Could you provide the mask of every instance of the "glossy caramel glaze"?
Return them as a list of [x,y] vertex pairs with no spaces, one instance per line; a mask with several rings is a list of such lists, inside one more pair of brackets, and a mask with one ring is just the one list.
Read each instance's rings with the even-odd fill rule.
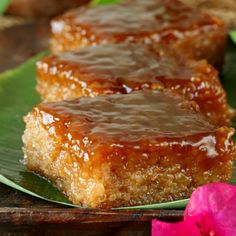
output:
[[216,70],[204,61],[197,62],[187,59],[163,45],[150,48],[143,47],[139,44],[125,43],[120,44],[114,44],[100,45],[93,47],[85,47],[76,52],[69,52],[47,57],[37,63],[37,89],[44,101],[56,101],[74,98],[81,96],[90,96],[92,97],[104,94],[123,93],[129,93],[136,90],[147,89],[162,89],[167,88],[179,94],[183,95],[190,100],[194,100],[199,106],[201,111],[214,123],[220,125],[229,124],[232,116],[232,112],[226,101],[225,93],[219,81],[218,74]]
[[84,206],[105,208],[154,203],[179,199],[188,197],[197,186],[210,182],[228,182],[232,175],[235,156],[235,148],[231,138],[235,130],[225,127],[217,128],[212,125],[200,114],[194,111],[195,106],[169,93],[157,91],[140,91],[125,95],[113,95],[96,97],[92,99],[84,97],[76,100],[41,104],[25,117],[26,129],[23,137],[25,154],[24,161],[28,168],[50,178],[63,191],[67,194],[72,202]]
[[[140,33],[145,33],[145,34],[173,29],[180,32],[189,31],[193,29],[204,27],[218,27],[217,22],[214,22],[211,17],[204,14],[199,14],[199,12],[192,9],[183,4],[180,4],[178,1],[168,0],[163,1],[151,0],[145,1],[135,1],[130,4],[109,5],[93,8],[83,8],[71,11],[65,14],[64,16],[66,20],[73,22],[72,24],[84,26],[94,30],[95,34],[103,34],[106,36],[119,34],[130,35]],[[176,34],[175,37],[181,37],[181,35]]]
[[[49,126],[60,120],[67,125],[67,129],[69,133],[73,133],[73,140],[78,135],[95,137],[93,136],[106,135],[105,139],[109,138],[129,142],[133,140],[139,141],[143,138],[164,137],[179,137],[214,131],[214,127],[210,124],[199,114],[197,114],[191,110],[184,108],[187,106],[191,109],[191,103],[184,102],[182,98],[158,91],[145,91],[141,92],[137,92],[126,95],[118,95],[102,96],[91,99],[86,97],[69,101],[63,101],[56,103],[51,103],[41,104],[39,108],[43,114],[43,119],[44,125]],[[55,132],[61,132],[59,127]]]
[[[207,54],[212,54],[214,49],[212,44],[216,45],[219,54],[224,52],[224,45],[226,38],[226,27],[224,23],[218,19],[214,18],[190,8],[176,0],[154,0],[142,1],[138,1],[128,1],[122,4],[108,5],[96,7],[85,7],[70,11],[62,16],[52,21],[53,42],[52,46],[53,52],[75,49],[88,45],[104,44],[110,42],[121,42],[125,41],[136,42],[141,42],[147,44],[159,43],[160,42],[169,44],[190,56],[199,59],[205,58],[213,60],[212,56]],[[206,36],[200,39],[200,35]],[[192,44],[190,48],[188,44]],[[214,60],[222,60],[219,58]],[[206,44],[208,48],[204,47]]]

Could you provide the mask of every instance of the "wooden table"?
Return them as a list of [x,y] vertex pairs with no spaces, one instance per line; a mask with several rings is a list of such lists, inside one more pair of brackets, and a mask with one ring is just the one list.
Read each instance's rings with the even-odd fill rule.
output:
[[[61,205],[51,203],[32,197],[0,184],[0,235],[22,235],[26,236],[31,235],[71,235],[69,236],[78,235],[90,236],[95,235],[123,235],[127,236],[140,235],[150,235],[151,226],[150,221],[154,218],[170,221],[176,221],[181,220],[183,212],[171,210],[169,211],[105,211],[88,209],[84,210],[72,208],[68,208]],[[1,72],[14,67],[32,56],[38,52],[47,48],[49,43],[49,25],[47,20],[25,23],[0,30],[0,70]]]

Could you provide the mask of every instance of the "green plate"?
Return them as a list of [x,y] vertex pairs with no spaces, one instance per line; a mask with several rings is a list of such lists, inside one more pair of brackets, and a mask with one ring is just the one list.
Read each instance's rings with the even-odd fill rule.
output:
[[[28,171],[21,162],[23,157],[22,148],[22,142],[21,138],[24,128],[22,117],[26,114],[40,101],[35,89],[35,62],[47,53],[42,53],[18,67],[12,70],[6,72],[0,75],[0,106],[1,110],[0,115],[0,182],[33,196],[53,202],[55,202],[69,206],[74,206],[61,192],[45,179]],[[232,106],[236,108],[236,47],[230,40],[229,42],[225,64],[222,73],[222,82],[227,91],[229,101]],[[179,209],[184,208],[188,200],[187,198],[183,200],[175,201],[157,204],[148,205],[133,207],[127,207],[121,209]],[[233,177],[232,183],[236,185],[236,177]],[[236,123],[234,120],[234,127],[236,127]]]

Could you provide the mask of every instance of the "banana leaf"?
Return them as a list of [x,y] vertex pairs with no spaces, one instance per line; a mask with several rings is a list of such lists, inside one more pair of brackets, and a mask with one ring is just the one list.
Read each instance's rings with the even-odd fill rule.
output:
[[230,36],[233,42],[236,43],[236,30],[231,30],[229,33]]
[[10,0],[0,0],[0,15],[2,15],[5,11],[10,3]]
[[94,6],[104,4],[112,4],[121,2],[121,0],[92,0],[91,5]]

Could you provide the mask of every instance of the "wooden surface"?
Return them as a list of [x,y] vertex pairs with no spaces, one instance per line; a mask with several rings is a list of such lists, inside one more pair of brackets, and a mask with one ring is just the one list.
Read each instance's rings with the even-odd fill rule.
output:
[[[183,212],[179,211],[106,211],[86,209],[67,208],[61,205],[51,203],[32,197],[0,184],[0,235],[25,235],[71,235],[69,236],[78,235],[128,235],[150,235],[151,226],[150,221],[154,218],[170,221],[171,222],[181,220]],[[0,30],[0,72],[7,70],[16,66],[40,51],[48,48],[49,38],[49,29],[47,20],[38,22],[31,22]]]
[[[42,51],[44,49],[48,48],[49,40],[49,22],[46,20],[42,20],[37,22],[28,22],[24,24],[17,24],[14,26],[5,28],[0,31],[0,72],[12,68],[21,63],[32,56],[38,52]],[[1,24],[1,18],[0,20],[0,26]]]

